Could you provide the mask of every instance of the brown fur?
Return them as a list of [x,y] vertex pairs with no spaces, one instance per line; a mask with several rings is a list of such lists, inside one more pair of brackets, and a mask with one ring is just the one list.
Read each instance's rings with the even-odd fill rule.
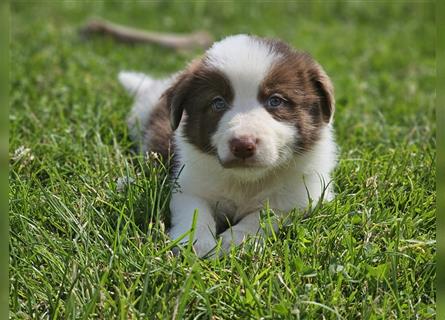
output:
[[181,75],[179,79],[166,93],[167,102],[170,106],[172,114],[172,127],[176,129],[184,111],[185,113],[184,122],[184,134],[187,140],[203,152],[214,154],[215,152],[211,145],[210,139],[215,130],[220,119],[225,111],[216,111],[212,109],[212,100],[217,96],[222,96],[229,105],[233,100],[233,92],[229,80],[220,71],[207,67],[204,59],[201,64],[195,64],[191,70],[189,69]]
[[146,147],[146,150],[148,150],[159,153],[164,161],[167,162],[170,158],[174,150],[173,149],[172,139],[173,131],[170,125],[170,111],[167,104],[165,97],[163,97],[158,104],[154,108],[150,116],[147,120],[145,127],[144,134],[150,138]]
[[[300,152],[308,150],[319,138],[320,129],[329,122],[334,110],[333,91],[331,83],[319,65],[307,54],[294,51],[287,45],[280,41],[272,40],[262,40],[282,55],[281,60],[273,66],[261,85],[258,95],[258,100],[265,105],[266,108],[275,119],[295,124],[299,133],[299,138],[296,147],[296,152]],[[282,106],[275,108],[267,108],[266,105],[267,99],[274,94],[279,94],[286,100]]]

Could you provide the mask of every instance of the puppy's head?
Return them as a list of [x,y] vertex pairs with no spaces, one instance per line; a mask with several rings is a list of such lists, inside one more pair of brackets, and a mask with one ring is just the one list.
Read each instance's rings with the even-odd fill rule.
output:
[[165,95],[171,110],[171,125],[174,130],[182,123],[182,134],[186,141],[202,152],[212,155],[226,168],[235,173],[250,172],[254,176],[259,176],[266,171],[284,164],[296,154],[301,154],[309,150],[318,140],[322,129],[331,121],[334,111],[333,87],[328,77],[321,67],[309,55],[295,51],[283,42],[242,35],[227,38],[214,44],[201,59],[193,62],[178,78],[174,85],[166,91]]

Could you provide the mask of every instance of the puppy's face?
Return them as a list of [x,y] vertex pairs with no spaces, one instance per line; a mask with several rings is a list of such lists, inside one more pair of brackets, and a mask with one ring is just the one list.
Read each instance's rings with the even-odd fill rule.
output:
[[306,54],[296,52],[282,42],[241,35],[227,38],[215,44],[208,50],[203,58],[191,64],[187,70],[181,74],[176,82],[166,93],[167,102],[171,109],[171,123],[174,130],[178,127],[182,119],[184,123],[183,132],[184,138],[202,152],[215,156],[222,166],[234,172],[251,172],[255,177],[270,169],[284,164],[296,154],[301,154],[310,149],[319,138],[321,129],[330,122],[334,111],[333,89],[330,80],[319,65]]

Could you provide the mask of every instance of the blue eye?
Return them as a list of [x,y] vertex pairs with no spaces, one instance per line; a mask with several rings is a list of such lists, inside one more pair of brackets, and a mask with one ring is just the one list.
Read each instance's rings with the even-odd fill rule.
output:
[[226,109],[227,108],[227,104],[223,98],[218,96],[219,97],[215,97],[212,101],[212,104],[211,104],[214,111],[221,111]]
[[267,101],[267,106],[272,108],[279,107],[284,101],[285,100],[276,95],[274,95],[270,97],[269,98]]

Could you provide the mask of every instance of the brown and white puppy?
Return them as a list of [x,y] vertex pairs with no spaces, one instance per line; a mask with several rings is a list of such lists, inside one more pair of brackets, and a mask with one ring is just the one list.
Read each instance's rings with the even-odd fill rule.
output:
[[[216,43],[199,59],[192,62],[184,71],[164,80],[156,80],[144,74],[124,72],[118,77],[127,90],[135,95],[135,104],[129,119],[129,124],[133,137],[139,141],[143,152],[155,151],[162,154],[165,160],[174,151],[176,167],[173,173],[180,187],[173,195],[170,203],[171,215],[171,225],[170,236],[174,239],[180,238],[190,230],[195,209],[198,213],[196,224],[194,248],[200,257],[212,251],[221,237],[223,249],[227,250],[231,244],[240,244],[246,236],[260,233],[260,212],[266,202],[276,214],[283,214],[295,208],[304,208],[313,200],[330,200],[333,194],[329,183],[331,173],[336,163],[336,146],[333,138],[332,121],[334,110],[333,88],[330,80],[319,64],[307,54],[296,51],[281,41],[264,39],[246,35],[238,35],[228,37]],[[231,227],[218,234],[228,220]]]

